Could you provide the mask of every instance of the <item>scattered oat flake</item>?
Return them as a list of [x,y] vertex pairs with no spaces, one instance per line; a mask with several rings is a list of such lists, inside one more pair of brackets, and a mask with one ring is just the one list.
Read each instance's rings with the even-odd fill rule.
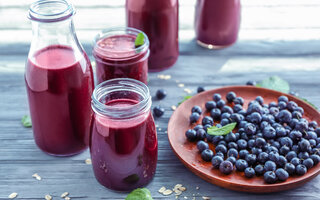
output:
[[157,129],[160,131],[163,129],[159,128]]
[[184,87],[184,84],[180,83],[179,85],[178,83],[178,87],[182,87],[180,88]]
[[178,189],[183,192],[187,190],[185,186],[184,188],[183,186]]
[[185,88],[184,91],[189,94],[193,93],[192,92],[192,90],[187,88]]
[[158,191],[159,193],[163,193],[166,189],[163,185]]
[[161,194],[165,195],[169,195],[173,193],[173,191],[169,189],[167,189]]
[[61,197],[64,198],[68,196],[70,194],[67,192],[65,192],[61,194]]
[[174,105],[172,105],[171,108],[174,112],[175,111],[177,107]]
[[178,190],[177,191],[176,189],[175,194],[178,196],[182,194],[182,191]]
[[48,194],[46,196],[45,194],[45,199],[48,200],[52,200],[52,196]]
[[210,200],[210,197],[203,196],[202,199],[206,200]]
[[8,196],[9,199],[13,199],[17,197],[18,195],[18,193],[14,192],[12,193]]
[[92,164],[91,158],[90,160],[89,158],[85,160],[85,163],[89,165]]
[[160,80],[161,79],[166,80],[171,79],[171,75],[167,75],[161,74],[157,76]]
[[36,173],[31,176],[38,180],[40,181],[42,178]]
[[188,199],[188,197],[186,196],[184,196],[184,199]]
[[198,187],[197,185],[196,190],[199,190],[199,186]]
[[65,197],[65,200],[70,200],[72,198],[68,197]]

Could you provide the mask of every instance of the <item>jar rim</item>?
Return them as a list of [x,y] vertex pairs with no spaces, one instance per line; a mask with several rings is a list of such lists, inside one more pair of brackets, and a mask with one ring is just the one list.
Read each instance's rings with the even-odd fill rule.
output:
[[48,22],[55,22],[62,21],[69,18],[75,14],[75,10],[73,4],[67,0],[38,0],[30,5],[28,14],[28,18],[33,21]]
[[118,55],[123,55],[116,58],[118,59],[124,59],[132,57],[135,57],[148,50],[149,48],[149,41],[148,37],[143,31],[130,27],[110,27],[112,28],[104,29],[97,34],[94,38],[93,43],[93,54],[96,58],[96,54],[100,55],[102,57],[113,58],[107,56],[115,52],[110,49],[107,49],[103,48],[98,45],[97,46],[98,42],[99,41],[108,37],[118,35],[122,35],[127,34],[137,36],[141,32],[144,36],[144,44],[139,46],[132,50],[132,51],[136,53],[130,56],[126,56],[129,51],[117,52]]
[[[92,94],[92,99],[91,103],[93,111],[96,113],[116,119],[125,119],[132,118],[138,116],[142,113],[148,112],[150,110],[152,101],[149,89],[145,84],[137,80],[128,78],[118,78],[105,81],[96,86]],[[137,94],[141,96],[142,100],[135,104],[128,106],[123,107],[113,106],[106,105],[105,103],[101,102],[101,99],[107,95],[116,92],[123,92],[125,91],[129,91]]]

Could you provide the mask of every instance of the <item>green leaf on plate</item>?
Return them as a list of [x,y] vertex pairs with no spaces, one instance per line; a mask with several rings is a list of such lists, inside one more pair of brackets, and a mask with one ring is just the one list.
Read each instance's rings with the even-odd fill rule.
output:
[[191,98],[193,96],[189,95],[187,96],[185,96],[182,101],[179,102],[178,105],[182,104],[183,102]]
[[144,43],[144,39],[145,41],[143,33],[138,33],[138,34],[135,40],[135,46],[136,48],[143,45]]
[[24,115],[21,120],[21,121],[23,125],[23,126],[28,128],[32,127],[32,124],[30,116],[26,115]]
[[153,199],[150,192],[147,188],[139,188],[132,191],[132,192],[128,194],[128,196],[124,199],[127,200],[153,200]]
[[273,76],[263,80],[256,85],[258,87],[262,87],[279,91],[285,93],[289,93],[290,89],[290,86],[288,82],[284,80],[277,76]]
[[296,97],[299,98],[307,103],[317,110],[319,109],[314,105],[314,104],[310,102],[306,99],[301,97]]
[[226,135],[229,133],[236,127],[237,123],[235,122],[228,124],[220,128],[216,127],[217,126],[213,126],[207,129],[207,133],[210,135],[218,136],[223,135],[221,136]]

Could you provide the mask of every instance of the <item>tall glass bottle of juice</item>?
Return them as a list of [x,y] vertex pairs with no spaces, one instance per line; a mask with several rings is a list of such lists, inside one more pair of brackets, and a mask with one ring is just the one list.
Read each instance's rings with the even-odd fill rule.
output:
[[179,22],[178,15],[179,13],[178,0],[126,0],[126,9],[127,25],[130,27],[136,28],[146,33],[149,39],[150,43],[150,55],[148,63],[148,67],[151,72],[164,70],[170,67],[175,63],[177,59],[179,54],[178,37],[178,26]]
[[197,0],[196,8],[195,13],[195,30],[196,34],[197,42],[200,46],[211,49],[218,49],[226,47],[231,45],[236,42],[240,26],[241,11],[241,7],[240,0]]
[[92,67],[87,55],[80,44],[76,36],[73,24],[72,17],[75,11],[72,5],[65,0],[39,0],[31,5],[28,17],[32,21],[33,37],[29,52],[28,59],[26,63],[25,79],[35,141],[40,149],[49,154],[59,156],[67,156],[76,154],[84,150],[88,147],[89,141],[90,123],[92,115],[91,106],[91,95],[94,87]]

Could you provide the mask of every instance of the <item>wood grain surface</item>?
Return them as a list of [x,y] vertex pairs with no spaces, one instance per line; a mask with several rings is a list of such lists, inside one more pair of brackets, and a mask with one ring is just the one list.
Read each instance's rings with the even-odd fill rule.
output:
[[[229,48],[217,51],[209,51],[197,46],[194,41],[193,20],[193,12],[195,0],[181,0],[180,5],[180,55],[177,63],[169,70],[162,72],[149,74],[149,86],[153,95],[158,88],[164,88],[169,95],[162,101],[154,101],[152,106],[161,105],[166,109],[164,116],[155,120],[158,126],[159,156],[157,171],[153,180],[147,187],[151,192],[154,199],[175,199],[175,195],[163,196],[157,192],[162,186],[173,188],[175,184],[181,183],[187,187],[187,191],[182,194],[180,198],[196,199],[200,200],[203,196],[207,196],[214,200],[242,199],[246,200],[267,199],[288,199],[293,200],[308,199],[319,199],[320,183],[320,176],[301,187],[290,191],[273,194],[258,195],[236,192],[224,189],[208,183],[190,172],[178,159],[170,148],[166,132],[169,119],[173,112],[170,106],[175,105],[187,94],[183,88],[191,89],[194,94],[198,85],[204,86],[208,89],[229,85],[243,85],[248,80],[261,80],[271,75],[277,74],[289,82],[292,89],[316,105],[320,108],[320,64],[319,60],[320,52],[320,28],[319,17],[320,1],[316,0],[243,0],[242,23],[239,40],[235,45]],[[59,199],[63,192],[69,192],[72,199],[94,200],[103,199],[123,199],[127,194],[110,191],[99,185],[95,179],[90,165],[85,164],[85,159],[89,158],[89,151],[73,157],[59,158],[49,156],[41,152],[35,145],[32,133],[32,129],[24,128],[20,122],[22,116],[28,113],[27,101],[23,74],[31,37],[31,24],[26,20],[27,7],[31,0],[0,0],[0,200],[6,200],[13,191],[18,193],[17,199],[32,200],[42,200],[46,194],[52,195],[54,200]],[[96,0],[92,1],[76,0],[74,3],[78,11],[75,17],[75,23],[78,35],[92,61],[91,50],[91,44],[92,36],[102,28],[115,25],[119,26],[124,25],[124,0]],[[172,79],[164,80],[158,78],[159,73],[171,75]],[[37,172],[43,179],[39,182],[31,176]],[[185,84],[184,88],[179,87],[177,82]],[[114,15],[111,20],[110,14]]]

